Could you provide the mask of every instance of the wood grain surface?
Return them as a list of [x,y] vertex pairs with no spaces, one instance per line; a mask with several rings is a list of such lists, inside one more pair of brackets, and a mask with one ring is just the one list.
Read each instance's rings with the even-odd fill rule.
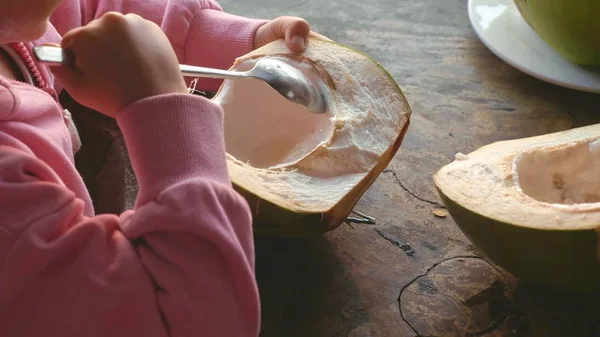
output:
[[[257,276],[261,293],[264,337],[347,336],[351,337],[416,336],[600,336],[600,295],[557,292],[522,283],[484,259],[444,212],[432,182],[433,173],[454,158],[456,152],[466,153],[493,141],[537,135],[600,122],[600,96],[564,89],[535,79],[512,68],[492,54],[477,38],[467,19],[467,0],[349,0],[341,1],[221,0],[226,11],[247,16],[270,19],[280,15],[296,15],[306,18],[315,30],[335,40],[362,50],[376,59],[389,71],[403,89],[413,110],[412,122],[400,151],[386,170],[362,198],[356,209],[377,219],[375,224],[348,223],[325,236],[303,240],[257,239]],[[130,187],[108,190],[94,189],[96,201],[109,198],[116,193],[126,196],[120,208],[127,207],[135,194]],[[79,157],[79,165],[92,185],[97,183],[98,166],[81,164],[94,159],[84,151]],[[108,131],[103,137],[114,140],[113,147],[120,148],[119,136]],[[112,172],[110,163],[101,170],[121,175],[122,181],[132,178],[125,172]],[[112,153],[110,162],[126,161],[126,156]],[[86,142],[95,141],[90,131]],[[110,211],[121,210],[105,206]]]

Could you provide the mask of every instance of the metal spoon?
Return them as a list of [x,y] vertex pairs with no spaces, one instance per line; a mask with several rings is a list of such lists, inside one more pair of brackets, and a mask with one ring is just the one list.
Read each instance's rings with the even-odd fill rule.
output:
[[[191,77],[201,77],[225,79],[244,79],[253,78],[265,81],[269,85],[287,99],[313,113],[320,114],[325,113],[327,109],[324,96],[322,90],[305,75],[297,68],[279,59],[275,58],[263,57],[258,60],[252,69],[243,72],[231,71],[187,65],[181,65],[179,66],[183,75]],[[50,65],[63,64],[67,62],[68,58],[61,48],[52,46],[36,46],[33,50],[36,58],[41,63]]]

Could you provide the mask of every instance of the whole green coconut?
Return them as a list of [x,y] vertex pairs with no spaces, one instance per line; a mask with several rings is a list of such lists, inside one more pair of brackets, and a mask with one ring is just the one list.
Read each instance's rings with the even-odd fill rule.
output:
[[523,18],[547,44],[568,60],[577,64],[588,66],[595,66],[600,65],[600,0],[514,0]]

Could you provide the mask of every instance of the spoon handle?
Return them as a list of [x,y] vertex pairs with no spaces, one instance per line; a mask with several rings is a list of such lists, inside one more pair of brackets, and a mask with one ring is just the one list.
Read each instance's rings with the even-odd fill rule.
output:
[[183,76],[192,77],[218,78],[221,79],[235,79],[248,77],[246,73],[242,72],[229,71],[225,70],[210,68],[196,66],[184,65],[179,65],[179,67],[183,75]]
[[[210,68],[186,65],[179,65],[182,75],[188,77],[200,77],[209,78],[230,79],[247,78],[248,76],[246,72],[239,72]],[[40,63],[48,65],[58,65],[66,63],[68,61],[68,57],[61,48],[52,46],[37,46],[32,49],[36,58]]]

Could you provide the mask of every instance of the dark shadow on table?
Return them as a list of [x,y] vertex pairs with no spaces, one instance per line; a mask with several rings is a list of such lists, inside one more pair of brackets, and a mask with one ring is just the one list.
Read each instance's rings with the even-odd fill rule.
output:
[[520,282],[515,289],[512,299],[511,312],[507,320],[508,330],[515,332],[514,336],[531,337],[595,337],[600,336],[600,293],[577,293],[568,291],[551,289],[542,286],[529,284],[525,282]]
[[[367,313],[358,301],[357,288],[345,269],[332,246],[324,236],[310,239],[285,239],[257,238],[256,243],[257,279],[261,294],[263,322],[261,337],[274,336],[298,337],[311,336],[348,336],[349,331],[341,331],[349,324],[339,324],[343,321],[354,322],[368,320]],[[339,331],[331,331],[336,327]]]

